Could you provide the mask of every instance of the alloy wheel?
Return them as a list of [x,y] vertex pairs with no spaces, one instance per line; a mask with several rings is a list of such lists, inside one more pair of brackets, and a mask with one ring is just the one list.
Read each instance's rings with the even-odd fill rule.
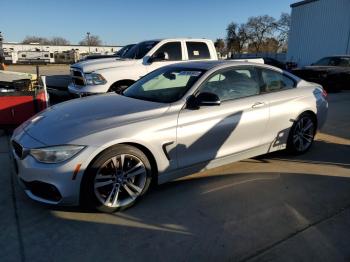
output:
[[294,130],[293,137],[293,143],[296,150],[300,152],[306,151],[311,145],[313,141],[315,132],[315,128],[314,123],[310,117],[305,116],[301,118],[300,118],[297,123]]
[[109,159],[98,169],[94,181],[94,191],[97,198],[104,206],[115,208],[129,205],[132,202],[142,193],[145,187],[147,178],[147,172],[144,163],[136,156],[129,154],[120,154]]

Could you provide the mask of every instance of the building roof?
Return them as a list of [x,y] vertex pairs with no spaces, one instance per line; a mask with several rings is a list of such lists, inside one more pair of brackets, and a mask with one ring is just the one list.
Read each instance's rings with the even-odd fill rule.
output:
[[291,9],[292,8],[300,6],[314,2],[318,1],[320,0],[303,0],[305,1],[300,1],[290,5]]
[[[80,45],[74,44],[60,45],[42,44],[36,44],[30,43],[32,44],[26,44],[15,42],[3,42],[3,45],[16,45],[23,46],[23,45],[36,47],[37,46],[44,46],[55,47],[60,46],[58,47],[63,47],[67,46],[68,47],[72,46],[77,47],[88,47],[88,45]],[[90,47],[92,48],[97,47],[121,47],[123,46],[117,45],[105,45],[95,46],[91,45]]]

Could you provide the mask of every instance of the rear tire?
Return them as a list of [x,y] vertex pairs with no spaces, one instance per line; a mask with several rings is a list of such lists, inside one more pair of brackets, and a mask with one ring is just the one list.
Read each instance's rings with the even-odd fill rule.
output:
[[124,210],[135,204],[148,190],[150,186],[152,178],[152,172],[151,165],[146,155],[140,149],[126,145],[118,145],[106,150],[95,159],[85,172],[82,183],[81,196],[81,201],[83,205],[90,208],[94,208],[100,211],[109,213]]
[[317,127],[315,117],[310,113],[302,113],[294,123],[291,128],[288,139],[287,144],[287,149],[290,153],[298,155],[307,152],[311,147],[313,143],[316,132]]

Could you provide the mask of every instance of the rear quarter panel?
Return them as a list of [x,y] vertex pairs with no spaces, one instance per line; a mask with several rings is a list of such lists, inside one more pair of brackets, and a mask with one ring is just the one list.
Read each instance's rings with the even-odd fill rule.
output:
[[277,92],[268,94],[265,95],[270,107],[270,112],[269,123],[266,131],[265,143],[270,143],[269,152],[285,149],[287,142],[290,130],[294,122],[303,112],[310,111],[316,115],[318,119],[318,129],[322,126],[325,120],[326,111],[328,106],[326,101],[322,97],[322,91],[315,85],[306,84],[300,83],[297,88]]

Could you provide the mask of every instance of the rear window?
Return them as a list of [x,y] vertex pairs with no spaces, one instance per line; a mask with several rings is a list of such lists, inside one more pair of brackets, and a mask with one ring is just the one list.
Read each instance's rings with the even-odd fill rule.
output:
[[288,77],[281,73],[272,70],[266,69],[262,69],[261,72],[262,79],[264,83],[264,92],[271,92],[289,89],[294,88],[296,84],[295,83],[292,79]]
[[202,42],[186,42],[187,50],[188,54],[188,58],[191,60],[208,59],[210,59],[210,53],[207,44]]

